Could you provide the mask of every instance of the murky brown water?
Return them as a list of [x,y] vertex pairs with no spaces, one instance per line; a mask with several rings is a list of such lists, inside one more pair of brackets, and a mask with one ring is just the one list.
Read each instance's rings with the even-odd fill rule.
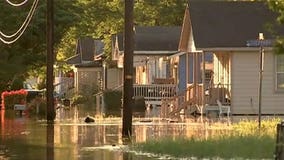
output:
[[[84,119],[88,114],[95,115],[95,111],[91,110],[79,109],[75,107],[69,110],[61,109],[57,111],[57,117],[54,125],[47,125],[45,121],[18,116],[14,111],[7,111],[1,110],[0,152],[0,160],[5,159],[9,159],[16,160],[21,159],[26,159],[30,160],[35,159],[60,160],[64,159],[73,160],[87,160],[91,159],[102,160],[144,160],[159,159],[159,157],[149,157],[145,155],[138,155],[124,151],[125,147],[122,142],[121,136],[122,124],[120,117],[114,118],[106,118],[96,117],[95,123],[85,123]],[[142,142],[152,138],[163,137],[175,138],[177,137],[206,136],[214,131],[206,130],[197,123],[170,123],[167,121],[159,119],[143,119],[133,118],[133,142]]]

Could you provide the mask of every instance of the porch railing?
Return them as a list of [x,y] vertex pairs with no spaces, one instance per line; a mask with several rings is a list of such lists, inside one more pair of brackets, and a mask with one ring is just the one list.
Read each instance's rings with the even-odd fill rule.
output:
[[143,85],[135,84],[133,85],[134,91],[134,96],[143,96],[147,104],[154,104],[161,105],[161,101],[163,98],[167,98],[175,96],[177,93],[177,85],[175,84],[151,84]]
[[230,105],[231,101],[231,84],[224,84],[218,83],[220,84],[211,84],[209,88],[205,91],[205,103],[210,105],[211,104],[217,104],[216,100],[218,100],[223,104]]

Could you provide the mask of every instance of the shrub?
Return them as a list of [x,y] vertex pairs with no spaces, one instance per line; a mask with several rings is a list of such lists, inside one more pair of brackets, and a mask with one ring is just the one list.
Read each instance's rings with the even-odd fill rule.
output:
[[74,95],[74,97],[72,99],[72,103],[73,101],[72,105],[76,105],[85,103],[87,100],[88,99],[84,96],[80,94],[78,94]]
[[140,116],[144,117],[145,115],[146,106],[144,97],[140,96],[138,96],[134,97],[133,115],[136,116]]
[[105,114],[108,115],[115,115],[119,116],[121,112],[121,106],[122,92],[117,90],[106,90],[104,93],[104,98],[105,110]]
[[28,114],[31,116],[35,116],[36,115],[42,118],[46,117],[47,110],[46,101],[46,100],[40,97],[37,97],[35,98],[28,104],[27,113]]

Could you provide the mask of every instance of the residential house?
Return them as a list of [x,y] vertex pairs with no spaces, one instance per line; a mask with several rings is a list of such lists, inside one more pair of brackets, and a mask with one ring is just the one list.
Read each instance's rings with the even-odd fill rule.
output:
[[90,37],[86,37],[78,39],[76,47],[76,54],[66,60],[67,64],[73,65],[72,66],[74,73],[74,84],[75,92],[78,93],[88,92],[90,91],[99,90],[103,88],[104,84],[103,85],[104,72],[103,63],[101,57],[103,55],[104,51],[104,44],[101,40],[97,40]]
[[[276,14],[269,10],[268,6],[264,2],[246,1],[198,1],[190,0],[187,8],[186,8],[180,41],[178,57],[195,57],[193,63],[188,60],[181,61],[179,62],[196,68],[195,76],[206,78],[202,70],[206,70],[207,66],[202,63],[199,65],[205,54],[213,54],[212,79],[206,88],[205,82],[195,81],[196,84],[200,85],[201,89],[196,91],[202,98],[202,105],[205,109],[205,104],[214,105],[218,99],[225,105],[230,105],[231,113],[235,115],[257,115],[261,105],[261,113],[273,115],[276,114],[284,114],[284,77],[283,73],[284,59],[284,55],[275,54],[273,48],[273,42],[277,36],[284,34],[284,25],[280,26],[276,24]],[[262,81],[260,81],[260,57],[260,53],[264,53],[263,60],[263,74]],[[186,87],[193,84],[185,77]],[[264,40],[259,40],[258,36],[261,32],[264,36]],[[184,73],[190,77],[188,66]]]
[[[134,26],[134,53],[133,57],[134,77],[134,96],[142,96],[146,98],[146,103],[151,104],[160,104],[161,97],[165,96],[165,92],[173,94],[176,92],[177,77],[177,71],[169,57],[177,53],[178,45],[179,40],[181,31],[181,27],[175,26],[171,27],[157,26]],[[117,65],[122,71],[123,67],[124,47],[123,45],[124,41],[122,32],[113,36],[112,53],[112,59],[117,61]]]

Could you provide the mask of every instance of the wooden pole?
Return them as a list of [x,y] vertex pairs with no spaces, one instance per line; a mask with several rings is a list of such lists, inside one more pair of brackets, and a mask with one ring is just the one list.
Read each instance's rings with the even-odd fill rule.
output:
[[264,38],[263,33],[259,33],[259,38],[260,50],[259,67],[259,93],[258,97],[259,105],[258,122],[258,127],[260,131],[261,128],[261,124],[262,108],[262,87],[263,71],[263,62],[264,54],[263,43],[262,45]]
[[132,0],[125,0],[125,19],[124,46],[124,77],[123,98],[123,116],[122,137],[125,138],[131,138],[132,132],[132,116],[133,96],[133,53],[134,49],[133,26],[133,11],[134,1]]
[[46,89],[47,107],[47,121],[49,121],[53,122],[55,118],[54,101],[53,92],[54,88],[53,83],[53,69],[54,59],[53,42],[54,44],[53,37],[53,26],[54,28],[53,19],[53,0],[47,0],[47,36],[46,34],[47,42],[47,57],[46,61],[47,65],[47,69],[46,76],[47,76],[46,83]]
[[205,110],[205,73],[206,69],[205,60],[205,52],[201,52],[202,56],[202,102],[201,117],[201,122],[203,122],[203,110]]

